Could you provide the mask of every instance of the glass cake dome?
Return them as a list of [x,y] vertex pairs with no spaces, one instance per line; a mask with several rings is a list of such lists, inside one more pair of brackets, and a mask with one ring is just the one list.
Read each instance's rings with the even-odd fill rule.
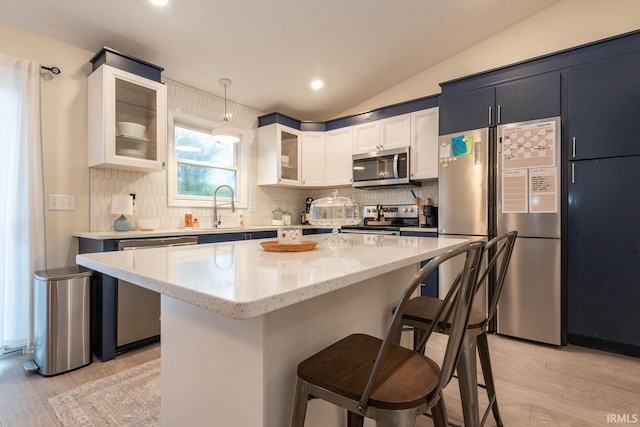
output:
[[338,233],[341,227],[347,225],[359,225],[362,219],[358,203],[350,197],[345,197],[339,196],[337,190],[332,190],[332,196],[322,198],[315,200],[311,203],[309,223],[313,225],[322,226],[327,226],[333,229],[332,234],[329,238],[325,239],[325,244],[331,245],[334,244],[342,244],[347,241]]

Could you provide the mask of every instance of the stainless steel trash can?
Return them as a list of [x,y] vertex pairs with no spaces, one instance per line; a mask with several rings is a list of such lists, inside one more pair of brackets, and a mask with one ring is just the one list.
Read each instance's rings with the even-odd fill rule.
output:
[[90,343],[90,295],[91,271],[78,266],[68,267],[39,271],[34,274],[34,318],[35,362],[39,369],[39,373],[44,376],[50,376],[59,374],[91,364]]

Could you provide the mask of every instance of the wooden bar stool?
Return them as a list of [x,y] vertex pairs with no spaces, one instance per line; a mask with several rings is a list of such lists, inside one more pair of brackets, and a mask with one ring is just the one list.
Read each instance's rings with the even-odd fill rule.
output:
[[[518,231],[512,231],[500,235],[490,240],[485,247],[484,256],[487,260],[486,267],[479,277],[476,292],[484,285],[488,278],[495,277],[494,290],[487,313],[472,306],[468,322],[467,332],[463,341],[459,363],[457,369],[465,426],[472,427],[484,424],[491,410],[498,426],[504,426],[498,407],[487,338],[487,327],[490,320],[494,317]],[[431,333],[435,319],[441,319],[442,308],[449,304],[447,295],[444,300],[423,296],[410,299],[402,319],[404,324],[410,327],[408,330],[414,331],[414,350],[423,353],[426,341]],[[478,352],[489,401],[489,405],[484,412],[482,420],[479,420],[476,362],[476,350]],[[436,327],[435,331],[446,334],[450,333],[451,323],[445,322]],[[459,282],[459,276],[449,292],[454,292]],[[446,312],[451,312],[453,308],[447,307]]]
[[[416,417],[431,410],[436,426],[447,426],[447,414],[441,390],[449,383],[456,366],[472,305],[485,242],[478,241],[465,244],[433,259],[416,274],[402,294],[384,339],[361,334],[353,334],[331,345],[301,362],[297,368],[297,381],[292,421],[292,427],[304,427],[308,399],[319,398],[347,410],[349,427],[363,426],[364,417],[375,419],[378,427],[403,426],[414,426]],[[441,368],[435,362],[422,354],[398,345],[402,331],[402,318],[410,298],[422,280],[432,272],[442,263],[457,256],[465,258],[456,292],[450,293],[447,305],[452,307],[449,338]],[[427,329],[425,334],[429,334],[436,328]],[[439,315],[445,315],[444,308]]]

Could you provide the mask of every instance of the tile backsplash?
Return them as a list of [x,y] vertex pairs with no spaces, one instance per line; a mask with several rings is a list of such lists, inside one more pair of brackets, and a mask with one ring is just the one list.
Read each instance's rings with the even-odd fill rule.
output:
[[[160,219],[160,228],[180,228],[184,226],[184,214],[191,213],[204,228],[213,224],[213,208],[194,208],[167,206],[167,171],[145,173],[106,169],[90,168],[90,232],[111,231],[116,215],[110,214],[111,196],[115,193],[136,194],[133,221],[134,228],[136,219]],[[242,214],[246,225],[268,225],[271,221],[271,212],[278,207],[291,212],[293,224],[300,224],[300,213],[304,210],[306,197],[310,196],[315,199],[331,195],[331,189],[313,190],[257,186],[257,174],[250,172],[257,170],[257,147],[255,141],[251,141],[248,153],[249,164],[248,201],[257,205],[256,213],[249,213],[247,209],[236,209],[236,214],[232,216],[228,207],[219,208],[223,222],[231,224],[236,220],[238,212]],[[168,101],[168,108],[212,121],[220,122],[225,112],[224,98],[219,97],[168,79],[163,78],[163,82],[167,85]],[[360,205],[377,204],[405,204],[413,203],[413,197],[408,189],[370,190],[358,190],[351,187],[339,187],[339,195],[351,195]],[[231,101],[227,100],[227,110],[231,115],[230,123],[237,128],[253,131],[255,136],[257,127],[257,119],[262,113]],[[425,181],[422,187],[413,189],[420,198],[432,198],[437,206],[437,181]]]

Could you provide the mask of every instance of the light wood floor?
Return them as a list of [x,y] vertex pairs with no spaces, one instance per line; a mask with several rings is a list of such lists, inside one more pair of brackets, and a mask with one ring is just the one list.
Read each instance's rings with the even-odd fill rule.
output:
[[[608,414],[627,415],[632,422],[634,413],[640,419],[640,359],[575,346],[557,347],[535,344],[499,336],[489,336],[489,341],[500,408],[506,426],[572,426],[581,427],[617,425],[608,421]],[[97,361],[85,368],[55,377],[43,378],[36,374],[27,374],[22,369],[22,362],[28,358],[23,356],[0,359],[0,427],[27,426],[60,426],[47,403],[48,398],[87,382],[107,376],[160,357],[160,345],[154,345],[136,351],[124,354],[112,361],[104,363]],[[454,379],[445,392],[445,400],[451,421],[462,426],[462,419],[456,380]],[[428,352],[436,361],[443,350],[445,336],[435,334],[431,339]],[[420,417],[416,426],[424,427],[433,425],[429,418]],[[480,402],[486,404],[485,390],[480,390]],[[496,426],[495,422],[490,415],[486,426]],[[640,425],[640,421],[622,425]]]
[[85,383],[108,376],[161,357],[159,342],[121,355],[115,359],[104,363],[94,358],[94,362],[86,367],[64,374],[46,378],[39,375],[25,372],[22,367],[23,360],[33,359],[33,355],[27,356],[19,356],[0,359],[0,427],[38,427],[61,426],[52,411],[47,399]]
[[[560,347],[537,344],[500,336],[489,335],[489,344],[499,405],[505,426],[595,427],[617,425],[608,421],[608,414],[637,414],[638,421],[627,425],[640,425],[640,358],[629,357],[572,345]],[[450,420],[459,425],[463,425],[457,380],[453,379],[445,391],[445,401]],[[435,334],[430,340],[432,347],[427,349],[427,355],[438,361],[437,357],[443,353],[445,340],[443,335]],[[418,427],[433,426],[431,420],[422,416],[417,423]],[[480,402],[483,409],[488,403],[485,390],[479,389]],[[497,426],[490,414],[485,426]],[[481,382],[481,371],[478,365],[479,378]]]

